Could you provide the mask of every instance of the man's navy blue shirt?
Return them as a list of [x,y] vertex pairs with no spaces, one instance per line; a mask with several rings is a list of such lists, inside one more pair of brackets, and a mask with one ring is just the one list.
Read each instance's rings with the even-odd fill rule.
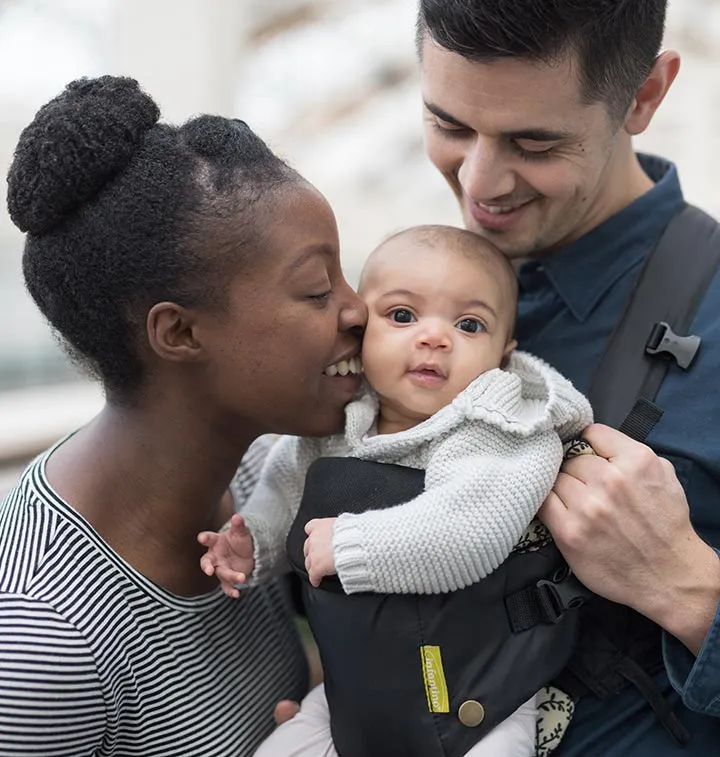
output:
[[[520,293],[517,335],[520,348],[544,358],[572,381],[580,391],[587,392],[606,343],[627,301],[647,251],[656,244],[670,219],[680,210],[684,202],[675,166],[659,158],[640,156],[645,172],[657,183],[648,193],[583,237],[541,262],[527,262],[519,270]],[[557,755],[561,757],[663,757],[673,755],[720,755],[720,615],[716,614],[715,622],[697,659],[668,634],[663,638],[667,672],[658,677],[659,685],[692,735],[691,743],[684,749],[677,747],[639,693],[632,687],[604,703],[588,695],[579,704],[571,727]],[[716,548],[720,547],[720,393],[717,387],[720,377],[720,276],[714,277],[690,331],[702,337],[701,349],[689,372],[672,365],[656,399],[666,412],[647,440],[657,453],[672,460],[688,497],[692,520],[699,534]]]

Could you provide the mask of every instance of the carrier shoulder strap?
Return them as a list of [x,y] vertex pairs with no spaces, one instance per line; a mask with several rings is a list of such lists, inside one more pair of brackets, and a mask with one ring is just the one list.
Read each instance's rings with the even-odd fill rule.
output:
[[[680,368],[688,370],[700,346],[700,337],[686,334],[720,262],[720,225],[711,216],[687,204],[670,222],[654,249],[650,251],[624,312],[611,336],[592,382],[589,394],[596,420],[619,429],[642,442],[664,412],[654,401],[673,359]],[[558,680],[559,686],[578,698],[590,691],[602,699],[613,695],[630,683],[639,689],[677,744],[686,745],[691,737],[655,685],[651,675],[663,666],[659,628],[632,610],[595,597],[584,609],[578,646],[574,657]]]
[[592,382],[589,394],[596,420],[622,430],[642,442],[663,412],[653,402],[669,368],[672,357],[683,370],[689,368],[700,346],[700,339],[696,336],[685,336],[708,286],[720,261],[720,225],[710,216],[694,206],[686,205],[669,223],[658,243],[649,254],[624,312],[611,336]]

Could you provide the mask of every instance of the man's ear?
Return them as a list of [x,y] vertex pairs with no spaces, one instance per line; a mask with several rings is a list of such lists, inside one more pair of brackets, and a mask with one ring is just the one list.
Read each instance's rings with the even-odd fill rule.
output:
[[194,361],[199,359],[202,347],[196,336],[196,321],[191,311],[175,303],[169,302],[156,303],[150,310],[146,320],[146,329],[149,343],[153,351],[164,360],[180,362]]
[[513,351],[517,348],[517,342],[515,339],[511,339],[507,344],[504,350],[503,355],[501,362],[501,368],[505,368]]
[[666,51],[658,56],[647,78],[637,92],[625,123],[625,131],[632,136],[642,133],[646,130],[659,106],[662,102],[679,72],[681,60],[679,54],[673,51]]

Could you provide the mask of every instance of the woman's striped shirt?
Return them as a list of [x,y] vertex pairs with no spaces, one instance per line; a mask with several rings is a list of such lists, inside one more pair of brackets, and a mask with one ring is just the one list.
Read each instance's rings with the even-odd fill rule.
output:
[[[39,755],[46,757],[186,757],[226,757],[250,755],[272,728],[273,705],[282,698],[300,699],[306,689],[306,665],[294,628],[286,594],[281,584],[270,584],[245,592],[240,600],[229,600],[220,590],[192,599],[175,596],[143,577],[107,546],[90,525],[52,490],[43,471],[48,452],[29,466],[19,483],[0,506],[0,757]],[[263,456],[257,453],[245,462],[232,488],[236,497],[253,485]]]

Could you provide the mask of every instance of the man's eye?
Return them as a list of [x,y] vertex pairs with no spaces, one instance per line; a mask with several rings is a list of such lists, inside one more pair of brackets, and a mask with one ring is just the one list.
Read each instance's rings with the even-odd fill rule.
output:
[[522,158],[529,161],[536,160],[538,161],[545,160],[553,156],[557,145],[553,144],[533,143],[531,149],[528,144],[524,145],[517,142],[512,142],[513,148],[518,155]]
[[464,318],[456,324],[456,328],[467,333],[478,333],[486,329],[480,320],[473,318]]
[[432,127],[446,136],[451,137],[461,137],[466,135],[469,131],[468,129],[445,121],[436,117],[434,117],[431,122]]
[[406,308],[397,308],[389,312],[388,318],[394,322],[398,323],[405,324],[413,322],[415,318],[412,312]]

